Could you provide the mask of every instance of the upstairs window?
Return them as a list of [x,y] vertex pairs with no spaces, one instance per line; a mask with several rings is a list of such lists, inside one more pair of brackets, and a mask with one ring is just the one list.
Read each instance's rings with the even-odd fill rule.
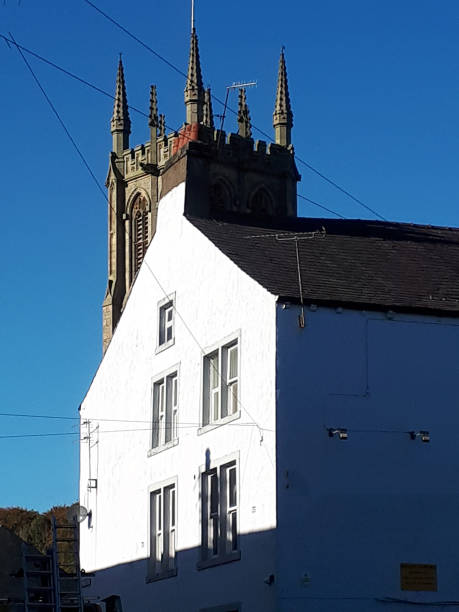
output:
[[238,340],[235,340],[217,349],[204,357],[203,390],[203,426],[216,424],[230,417],[238,416],[239,412],[238,380],[239,376]]
[[237,462],[233,460],[208,470],[201,474],[202,510],[202,527],[201,568],[228,561],[240,559],[238,532],[238,487]]
[[148,571],[148,578],[151,580],[168,577],[176,575],[176,485],[173,483],[158,488],[150,493],[150,551]]
[[158,313],[158,343],[157,350],[160,351],[168,347],[174,343],[175,339],[175,298],[170,299],[168,298],[160,303]]
[[178,377],[177,372],[174,372],[156,381],[153,385],[153,411],[152,434],[152,449],[158,449],[178,441]]

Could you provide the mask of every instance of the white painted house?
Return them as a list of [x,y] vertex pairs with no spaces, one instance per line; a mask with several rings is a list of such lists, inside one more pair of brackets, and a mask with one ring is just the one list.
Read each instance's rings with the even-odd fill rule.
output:
[[104,305],[104,356],[81,407],[82,426],[80,500],[91,514],[81,525],[81,565],[92,578],[84,592],[88,602],[118,596],[124,611],[185,612],[402,611],[411,603],[458,602],[459,458],[457,453],[459,349],[459,230],[396,223],[296,218],[296,169],[290,139],[292,120],[284,57],[281,53],[274,122],[276,144],[253,143],[245,92],[240,92],[237,136],[214,131],[210,92],[203,89],[197,39],[193,29],[185,100],[188,118],[181,132],[166,136],[164,118],[157,113],[156,89],[151,88],[150,143],[129,150],[130,125],[123,70],[120,63],[112,125],[113,147],[107,184],[109,191],[109,280]]

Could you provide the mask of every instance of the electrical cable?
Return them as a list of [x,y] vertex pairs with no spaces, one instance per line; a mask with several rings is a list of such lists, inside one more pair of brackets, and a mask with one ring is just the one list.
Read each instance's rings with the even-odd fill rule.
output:
[[[86,160],[77,144],[71,135],[53,103],[42,86],[39,80],[20,48],[16,46],[18,51],[40,90],[48,103],[72,144],[96,185],[104,197],[106,197],[105,193],[103,189],[89,165]],[[14,44],[17,45],[10,31],[9,34]]]
[[[130,37],[166,64],[176,72],[188,80],[188,75],[183,71],[163,56],[157,52],[113,18],[102,10],[89,0],[82,0]],[[367,205],[361,200],[342,187],[335,181],[327,176],[299,157],[295,156],[297,160],[311,171],[324,180],[329,184],[376,216],[383,221],[387,221],[387,219],[375,210]],[[234,115],[238,116],[238,112],[233,109],[224,102],[213,94],[211,94],[211,97]],[[263,130],[251,123],[252,128],[265,137],[268,141],[273,142],[272,136],[268,134]]]
[[1,416],[11,417],[26,418],[53,419],[75,420],[79,420],[81,418],[79,417],[64,416],[46,415],[27,414],[21,413],[17,413],[1,412],[0,415]]
[[387,222],[387,219],[375,210],[367,205],[361,200],[339,185],[333,180],[328,177],[306,162],[296,155],[295,154],[295,159],[317,175],[331,185],[357,203],[376,216],[381,220]]
[[120,29],[126,34],[154,55],[179,74],[187,79],[188,77],[186,73],[185,73],[172,63],[145,43],[139,38],[133,34],[118,22],[103,11],[89,0],[83,0],[108,20]]
[[23,438],[40,437],[63,436],[76,435],[80,435],[79,432],[60,432],[56,433],[48,433],[26,434],[22,434],[4,435],[0,435],[0,439],[8,439]]
[[[0,412],[0,417],[28,418],[39,419],[73,420],[79,421],[81,417],[75,417],[60,415],[51,415],[19,413]],[[94,416],[85,415],[84,418],[83,423],[88,421],[124,423],[150,424],[159,422],[149,419],[135,419],[101,418]],[[198,422],[192,422],[180,421],[179,426],[199,426],[202,424]],[[253,423],[234,423],[234,425],[243,426],[251,426]]]
[[339,213],[317,202],[302,195],[297,193],[297,197],[302,199],[326,211],[333,214],[338,217],[342,219],[343,219],[347,218],[345,217]]
[[[6,434],[0,435],[0,439],[30,438],[33,437],[44,437],[80,435],[79,431],[75,431],[71,432],[53,432],[35,433],[13,434]],[[151,425],[147,428],[139,428],[127,429],[123,428],[110,430],[98,430],[98,434],[122,433],[145,432],[151,432]],[[224,427],[258,427],[257,423],[227,423]],[[200,425],[196,423],[194,424],[185,425],[177,424],[175,427],[179,429],[193,429]],[[267,428],[261,428],[262,432],[274,433],[274,430]],[[87,436],[82,436],[79,441],[87,441]],[[170,428],[173,426],[166,427],[166,429]]]

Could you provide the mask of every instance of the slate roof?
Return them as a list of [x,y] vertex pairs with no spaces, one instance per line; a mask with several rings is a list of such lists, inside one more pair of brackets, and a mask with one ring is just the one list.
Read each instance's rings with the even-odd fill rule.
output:
[[240,268],[270,292],[287,301],[299,302],[300,296],[296,250],[297,243],[305,303],[336,305],[361,308],[421,312],[459,316],[459,229],[379,221],[308,218],[277,218],[258,220],[243,215],[234,215],[219,219],[207,219],[188,216],[189,221],[198,229]]

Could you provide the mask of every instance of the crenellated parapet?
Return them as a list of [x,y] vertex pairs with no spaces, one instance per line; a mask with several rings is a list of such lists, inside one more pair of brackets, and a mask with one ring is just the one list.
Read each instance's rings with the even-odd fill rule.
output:
[[233,133],[227,134],[215,129],[211,141],[189,141],[186,146],[186,191],[185,212],[196,215],[215,217],[224,212],[234,212],[257,216],[296,216],[297,212],[296,186],[300,178],[294,159],[293,150],[275,144],[243,137]]

